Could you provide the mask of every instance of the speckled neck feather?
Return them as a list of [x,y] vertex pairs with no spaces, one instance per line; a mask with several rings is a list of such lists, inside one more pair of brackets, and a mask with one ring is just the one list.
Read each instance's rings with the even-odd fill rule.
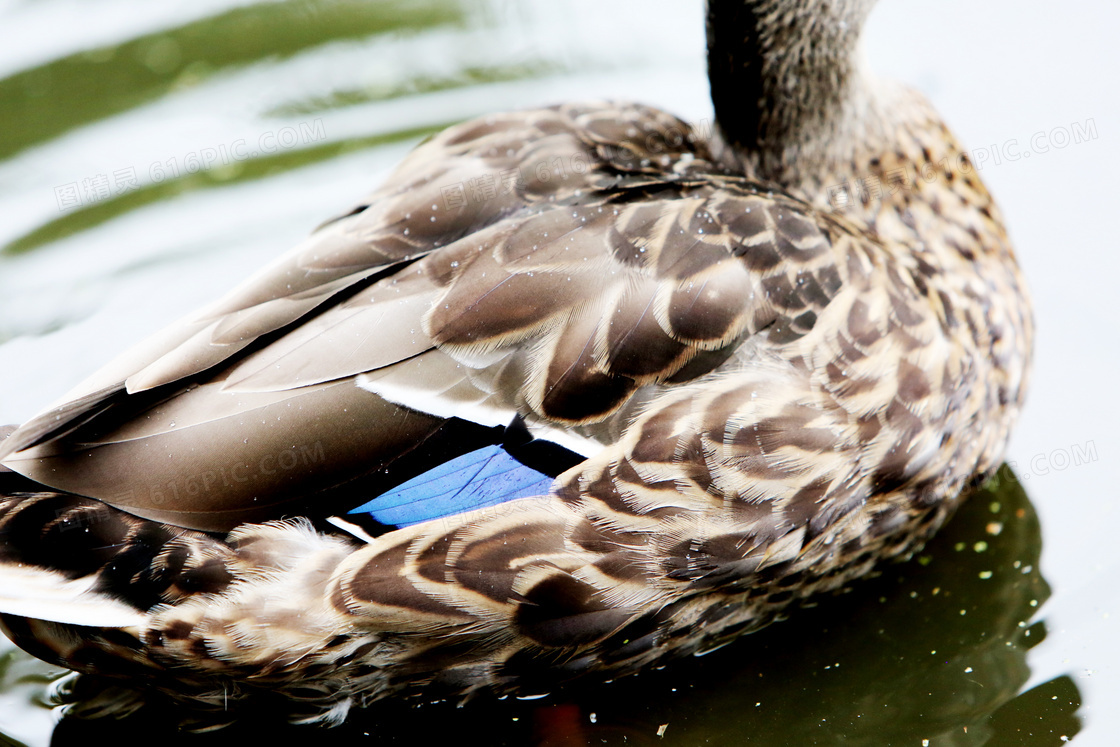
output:
[[850,155],[866,142],[876,109],[872,78],[864,70],[859,53],[860,30],[875,0],[709,0],[707,25],[709,74],[719,137],[728,150],[723,157],[744,170],[786,185],[799,181],[814,168],[829,168],[836,160],[852,160]]

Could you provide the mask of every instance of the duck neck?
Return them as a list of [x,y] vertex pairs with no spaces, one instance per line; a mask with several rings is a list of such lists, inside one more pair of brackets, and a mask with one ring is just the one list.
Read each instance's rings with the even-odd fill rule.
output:
[[717,125],[712,143],[726,165],[789,188],[817,186],[852,164],[885,124],[873,79],[863,63],[859,42],[863,24],[875,0],[708,0],[707,26],[709,74]]

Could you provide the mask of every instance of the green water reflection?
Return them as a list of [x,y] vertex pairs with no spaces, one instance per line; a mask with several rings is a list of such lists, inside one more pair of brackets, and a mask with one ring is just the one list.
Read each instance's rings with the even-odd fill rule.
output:
[[290,56],[324,43],[390,33],[412,33],[438,26],[461,24],[465,21],[464,5],[454,0],[397,0],[374,2],[355,0],[289,0],[283,2],[249,5],[175,28],[125,41],[119,45],[87,50],[11,76],[0,81],[0,111],[4,112],[4,132],[0,142],[0,159],[7,158],[33,145],[47,141],[80,126],[132,109],[179,88],[191,87],[228,68]]
[[150,183],[114,197],[94,202],[81,209],[67,212],[0,247],[0,254],[17,255],[92,228],[147,205],[164,201],[189,192],[275,176],[302,166],[331,159],[359,150],[414,140],[437,133],[455,122],[444,122],[428,126],[346,139],[235,161],[226,168],[212,168],[167,178],[157,183]]
[[[291,0],[239,8],[186,25],[133,39],[118,45],[88,50],[0,79],[0,111],[4,112],[0,161],[72,130],[138,107],[173,92],[197,86],[226,69],[262,62],[274,62],[329,42],[417,33],[446,27],[461,28],[468,22],[468,4],[451,0],[361,2],[353,0]],[[16,255],[91,228],[135,209],[191,191],[267,177],[360,149],[377,147],[430,135],[455,122],[441,121],[425,126],[348,138],[233,161],[187,173],[186,164],[164,169],[156,176],[161,180],[61,215],[20,236],[0,242],[0,254]],[[337,90],[288,102],[259,113],[262,118],[303,117],[345,107],[505,81],[525,80],[557,71],[556,64],[532,59],[515,64],[463,68],[441,77],[417,73],[383,84]]]

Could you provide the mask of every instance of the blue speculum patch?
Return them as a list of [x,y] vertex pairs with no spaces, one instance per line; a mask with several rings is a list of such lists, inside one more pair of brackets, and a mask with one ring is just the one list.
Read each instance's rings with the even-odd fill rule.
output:
[[381,524],[404,527],[522,498],[548,494],[554,478],[525,465],[516,460],[500,446],[492,445],[460,456],[425,472],[349,512],[351,514],[366,513]]

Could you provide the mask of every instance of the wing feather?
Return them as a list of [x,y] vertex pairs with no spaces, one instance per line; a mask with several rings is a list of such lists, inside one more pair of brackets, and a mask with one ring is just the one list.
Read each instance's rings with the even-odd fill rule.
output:
[[[714,167],[704,147],[678,135],[688,127],[663,113],[628,104],[562,107],[487,118],[450,129],[414,151],[384,186],[207,309],[132,351],[78,390],[78,397],[33,419],[4,443],[4,463],[48,485],[99,498],[143,516],[197,528],[228,527],[383,466],[452,416],[494,426],[522,418],[534,434],[547,433],[578,453],[593,454],[634,415],[636,393],[705,376],[731,360],[736,345],[767,328],[784,343],[803,335],[840,285],[830,244],[837,229],[807,205]],[[209,491],[179,492],[217,469],[252,471],[254,480]],[[326,458],[309,469],[272,470],[270,460],[319,444]],[[168,490],[178,491],[172,506],[156,500]]]

